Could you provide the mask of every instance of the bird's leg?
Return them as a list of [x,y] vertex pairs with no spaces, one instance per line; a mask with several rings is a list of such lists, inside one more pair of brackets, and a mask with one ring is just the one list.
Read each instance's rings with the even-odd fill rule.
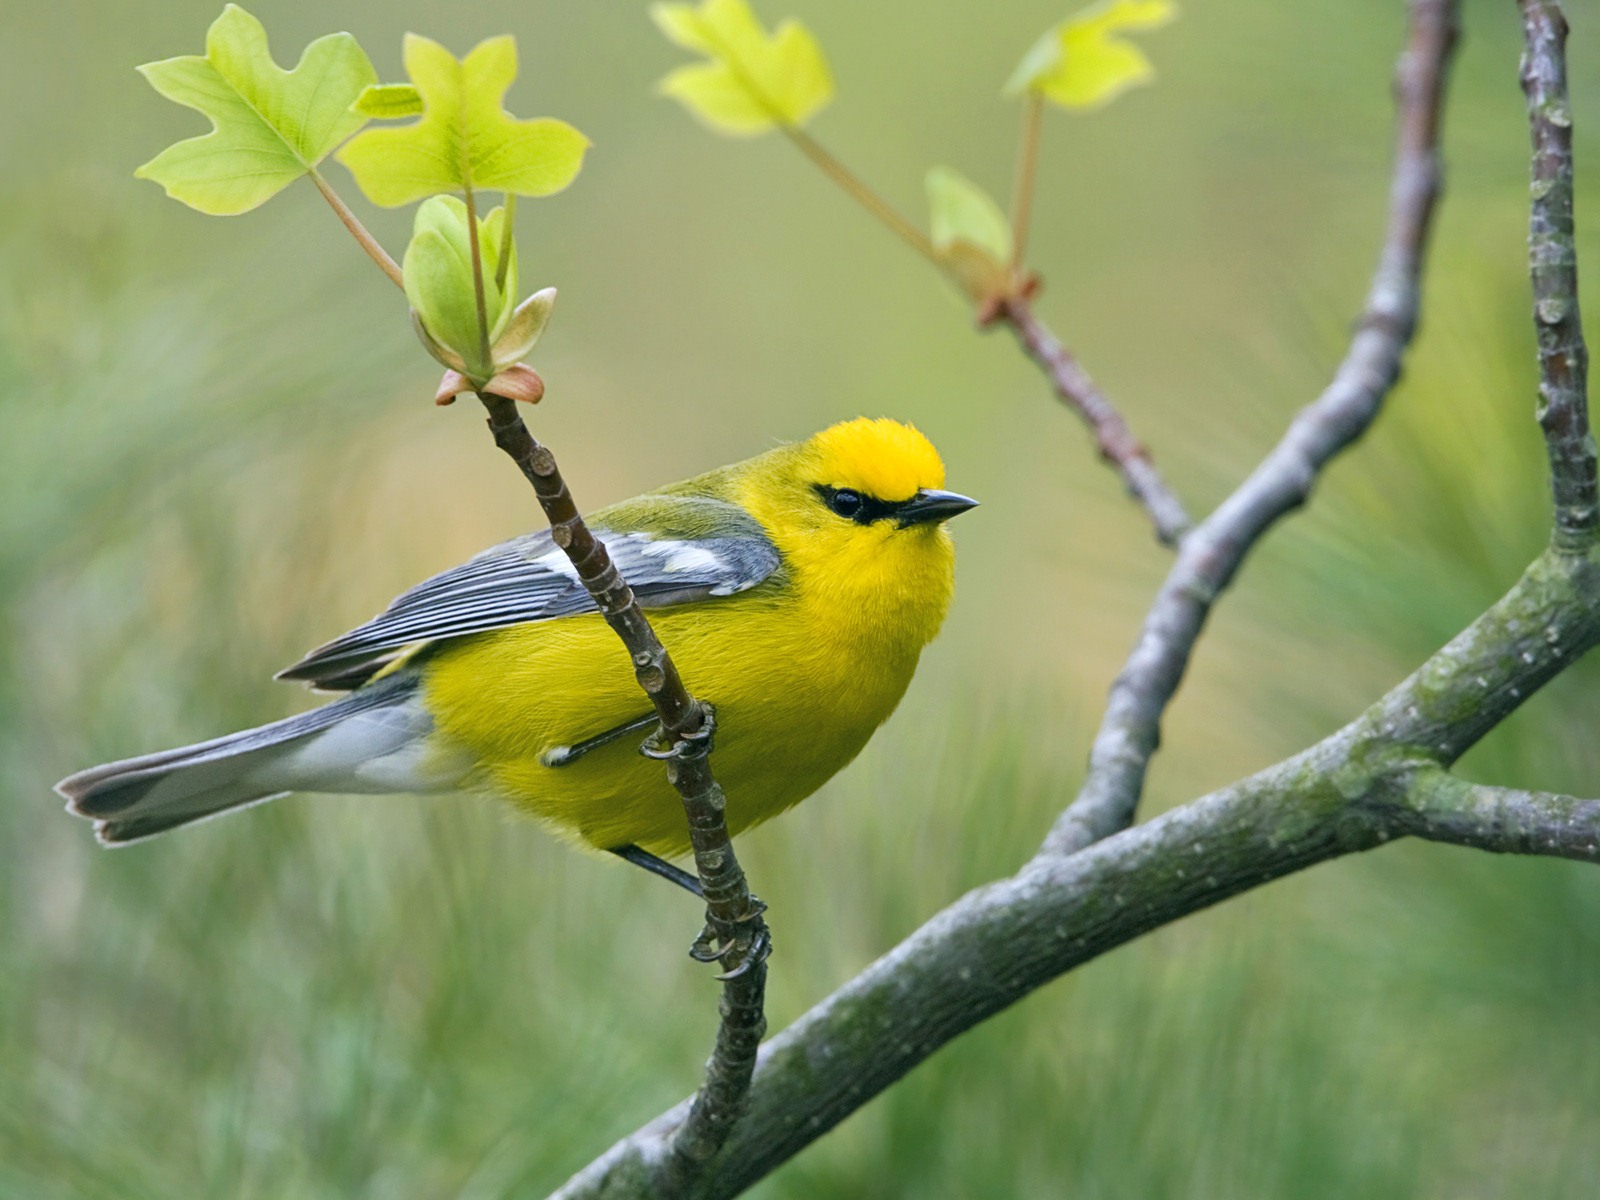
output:
[[[771,949],[770,935],[760,918],[767,906],[757,897],[751,894],[741,913],[718,916],[721,891],[729,882],[716,871],[698,881],[701,895],[710,890],[705,926],[690,948],[690,956],[701,963],[719,962],[725,969],[717,978],[724,981],[743,976],[768,959]],[[715,709],[703,701],[704,721],[697,731],[672,738],[660,727],[640,746],[640,753],[649,758],[666,761],[702,758],[711,753],[717,727]],[[728,845],[728,833],[721,815],[721,789],[714,789],[713,813],[723,846]],[[696,842],[697,865],[704,871],[700,842]],[[732,857],[713,852],[712,862]]]
[[699,898],[704,899],[701,883],[696,876],[632,844],[611,848],[609,852],[673,883]]
[[654,712],[572,745],[551,747],[540,754],[539,761],[546,768],[557,768],[569,765],[592,751],[651,726],[658,721]]

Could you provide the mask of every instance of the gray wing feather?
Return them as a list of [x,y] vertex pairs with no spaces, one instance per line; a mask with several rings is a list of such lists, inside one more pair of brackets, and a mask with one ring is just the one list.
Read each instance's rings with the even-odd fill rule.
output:
[[[407,646],[595,610],[594,603],[547,531],[506,542],[407,590],[374,619],[315,650],[279,674],[277,678],[305,680],[325,689],[356,688]],[[780,555],[759,525],[736,507],[714,500],[692,501],[702,531],[709,506],[730,511],[716,513],[718,532],[711,536],[674,536],[593,529],[644,607],[656,607],[736,594],[765,581],[780,567]]]

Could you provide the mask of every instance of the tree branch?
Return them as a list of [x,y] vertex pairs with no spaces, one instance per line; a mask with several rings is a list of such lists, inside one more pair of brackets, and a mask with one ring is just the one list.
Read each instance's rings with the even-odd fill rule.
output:
[[1078,361],[1037,317],[1027,296],[1015,295],[999,300],[991,319],[1008,323],[1024,350],[1046,374],[1059,398],[1082,417],[1093,433],[1100,457],[1120,473],[1130,494],[1147,510],[1161,544],[1175,546],[1193,524],[1188,513],[1156,468],[1148,452],[1107,397],[1094,382]]
[[1411,792],[1412,810],[1405,831],[1412,836],[1494,852],[1554,856],[1592,862],[1600,861],[1600,800],[1482,785],[1468,782],[1441,771],[1419,775]]
[[1457,0],[1411,0],[1409,42],[1399,61],[1395,81],[1398,132],[1386,238],[1357,330],[1330,386],[1296,417],[1283,438],[1242,485],[1182,541],[1176,560],[1149,611],[1134,650],[1113,685],[1080,794],[1058,820],[1044,844],[1051,853],[1069,853],[1128,826],[1136,811],[1148,763],[1159,744],[1161,719],[1183,677],[1205,620],[1251,549],[1273,524],[1306,501],[1322,468],[1369,429],[1400,372],[1402,359],[1417,323],[1421,274],[1431,217],[1440,191],[1439,132],[1447,69],[1457,34]]
[[709,709],[688,692],[674,664],[606,550],[585,524],[550,451],[533,438],[512,400],[489,393],[479,393],[496,443],[518,466],[531,484],[551,526],[553,540],[564,552],[601,613],[630,653],[637,681],[656,709],[661,728],[650,755],[664,759],[668,778],[680,795],[689,825],[696,866],[707,905],[707,929],[695,943],[695,957],[726,962],[719,1031],[704,1084],[659,1160],[653,1195],[677,1195],[693,1181],[705,1163],[721,1148],[742,1110],[765,1026],[763,1006],[769,938],[762,916],[764,905],[751,895],[724,821],[725,798],[708,765],[715,720]]
[[[1063,973],[1160,926],[1308,866],[1410,834],[1502,852],[1600,860],[1600,802],[1482,788],[1451,779],[1443,768],[1581,653],[1600,643],[1600,552],[1579,558],[1546,553],[1501,601],[1367,712],[1319,744],[1263,772],[1066,856],[1041,852],[1015,876],[967,893],[764,1047],[742,1123],[702,1180],[704,1197],[731,1197],[803,1148],[954,1038]],[[685,1104],[620,1142],[554,1194],[561,1199],[646,1197],[653,1167]],[[1562,632],[1553,645],[1545,635],[1554,626]]]
[[[1548,0],[1520,0],[1527,18],[1529,101],[1535,148],[1532,262],[1541,339],[1541,422],[1549,442],[1557,527],[1550,546],[1495,605],[1352,723],[1295,757],[1134,828],[1127,828],[1162,710],[1177,684],[1210,605],[1266,528],[1307,496],[1321,466],[1368,427],[1393,380],[1416,318],[1418,275],[1438,181],[1435,157],[1444,71],[1455,34],[1456,5],[1450,0],[1412,0],[1412,38],[1399,70],[1401,125],[1389,234],[1360,329],[1331,387],[1295,420],[1284,440],[1230,499],[1186,540],[1112,702],[1128,706],[1121,725],[1110,713],[1092,767],[1133,782],[1087,806],[1081,794],[1040,852],[1014,876],[969,892],[771,1041],[761,1054],[744,1120],[699,1181],[699,1196],[731,1197],[806,1146],[955,1037],[1070,969],[1157,927],[1304,867],[1409,835],[1488,850],[1600,862],[1600,801],[1470,783],[1448,773],[1462,754],[1577,658],[1600,643],[1600,539],[1596,538],[1595,472],[1576,324],[1569,168],[1548,145],[1566,136],[1560,15]],[[686,1103],[616,1145],[556,1193],[564,1199],[647,1197]]]
[[1593,541],[1600,519],[1596,480],[1596,450],[1586,412],[1587,353],[1580,320],[1575,246],[1571,108],[1568,101],[1564,50],[1568,27],[1556,0],[1520,0],[1526,43],[1521,70],[1522,85],[1527,98],[1533,147],[1529,251],[1541,377],[1538,418],[1547,440],[1556,517],[1555,545],[1580,549]]

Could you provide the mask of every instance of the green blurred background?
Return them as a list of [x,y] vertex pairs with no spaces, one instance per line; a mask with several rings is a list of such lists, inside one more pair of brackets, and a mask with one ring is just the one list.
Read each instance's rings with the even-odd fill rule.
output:
[[[429,573],[535,523],[531,498],[468,408],[434,409],[431,372],[392,292],[303,184],[243,219],[202,219],[130,177],[134,165],[205,123],[151,93],[132,65],[200,48],[212,0],[139,7],[69,0],[0,13],[0,1071],[0,1197],[534,1198],[695,1084],[714,1024],[715,988],[684,955],[698,913],[642,873],[576,854],[493,808],[459,799],[294,799],[120,853],[102,852],[48,791],[69,769],[286,715],[309,700],[269,674]],[[540,361],[551,392],[532,420],[591,508],[863,412],[912,419],[943,448],[952,484],[986,502],[960,525],[959,601],[901,711],[854,766],[803,808],[742,841],[777,932],[770,1017],[779,1028],[963,890],[1020,864],[1073,792],[1104,694],[1168,558],[1006,335],[979,336],[947,286],[777,140],[722,141],[651,92],[679,59],[633,3],[303,4],[257,0],[281,59],[332,27],[354,31],[390,79],[408,28],[462,49],[509,30],[523,50],[513,109],[571,119],[596,145],[573,189],[522,209],[524,279],[563,291]],[[1278,883],[1107,956],[967,1036],[755,1190],[760,1197],[1593,1197],[1600,1189],[1600,873],[1576,865],[1401,844]],[[1034,254],[1050,285],[1040,308],[1118,400],[1194,508],[1214,505],[1328,378],[1363,294],[1385,206],[1399,0],[1200,3],[1146,42],[1163,78],[1097,115],[1049,119]],[[1383,421],[1255,557],[1206,637],[1151,776],[1149,811],[1177,803],[1300,748],[1349,719],[1509,585],[1547,530],[1523,256],[1527,157],[1512,0],[1470,0],[1447,124],[1449,171],[1417,353]],[[1017,115],[995,93],[1024,46],[1068,10],[1049,4],[795,2],[831,55],[841,93],[815,133],[919,219],[923,170],[947,162],[1005,194]],[[1476,777],[1593,794],[1600,786],[1600,674],[1588,663],[1556,683],[1470,757]],[[1574,0],[1573,78],[1580,180],[1600,173],[1600,11]],[[1600,277],[1600,191],[1579,195],[1588,283]],[[373,227],[398,250],[405,218],[383,212]]]

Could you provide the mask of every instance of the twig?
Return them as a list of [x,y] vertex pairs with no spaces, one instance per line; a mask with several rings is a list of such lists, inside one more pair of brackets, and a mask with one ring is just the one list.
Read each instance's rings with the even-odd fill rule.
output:
[[[1148,510],[1162,544],[1174,545],[1192,522],[1155,467],[1149,455],[1108,400],[1056,338],[1034,317],[1027,297],[1033,285],[1022,285],[1018,279],[1030,223],[1037,150],[1043,111],[1042,100],[1033,95],[1026,104],[1013,201],[1014,251],[1007,270],[1021,290],[983,302],[979,317],[980,326],[1003,320],[1012,325],[1025,349],[1050,378],[1059,396],[1091,425],[1102,458],[1120,471],[1131,494]],[[848,195],[935,267],[948,269],[930,239],[830,151],[786,117],[741,66],[736,55],[717,42],[736,77],[795,147]]]
[[1417,322],[1421,273],[1430,222],[1440,189],[1439,130],[1447,68],[1458,31],[1456,0],[1411,0],[1409,41],[1396,69],[1398,132],[1386,239],[1357,330],[1330,386],[1296,417],[1284,437],[1239,488],[1183,540],[1175,562],[1148,613],[1135,648],[1112,688],[1080,794],[1059,818],[1044,844],[1051,853],[1069,853],[1128,826],[1136,812],[1148,763],[1159,743],[1161,717],[1180,683],[1205,620],[1249,552],[1272,525],[1306,501],[1322,468],[1369,429],[1396,379]]
[[1175,547],[1193,524],[1182,503],[1164,481],[1145,447],[1133,434],[1123,418],[1074,357],[1038,318],[1026,296],[1015,295],[1000,300],[992,320],[1007,322],[1028,355],[1043,369],[1060,399],[1081,416],[1094,435],[1099,456],[1121,474],[1130,494],[1147,510],[1161,543]]
[[1539,421],[1547,439],[1555,510],[1555,545],[1579,549],[1593,540],[1600,517],[1596,480],[1596,447],[1590,432],[1586,403],[1588,357],[1580,319],[1575,248],[1571,110],[1568,100],[1564,49],[1568,26],[1556,0],[1520,0],[1527,43],[1520,75],[1527,100],[1533,148],[1529,252],[1541,373]]
[[1491,852],[1553,856],[1600,862],[1600,800],[1470,783],[1440,770],[1420,776],[1412,792],[1412,807],[1405,822],[1407,833],[1433,840],[1467,846]]
[[727,965],[721,1009],[722,1020],[704,1084],[671,1141],[657,1185],[663,1195],[685,1188],[725,1141],[741,1113],[765,1024],[763,1011],[769,938],[762,916],[764,906],[751,895],[724,822],[724,796],[708,765],[715,720],[707,708],[688,692],[674,664],[606,550],[584,522],[549,450],[534,439],[510,398],[480,392],[494,440],[528,478],[549,521],[553,540],[564,552],[605,619],[631,655],[637,681],[655,707],[662,727],[652,755],[665,760],[668,778],[682,799],[707,908],[707,930],[696,943],[697,957],[722,959]]

